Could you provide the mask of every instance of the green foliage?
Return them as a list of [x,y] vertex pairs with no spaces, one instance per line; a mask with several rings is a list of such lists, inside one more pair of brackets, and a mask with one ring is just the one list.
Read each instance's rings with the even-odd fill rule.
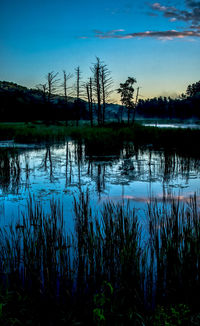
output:
[[106,316],[109,312],[109,315],[112,311],[112,303],[114,290],[110,282],[104,281],[102,287],[101,292],[95,295],[94,298],[93,320],[94,321],[96,325],[101,326],[99,325],[104,325],[106,321]]
[[174,305],[171,305],[167,307],[162,306],[158,306],[155,312],[155,314],[153,322],[153,326],[181,326],[188,325],[188,324],[190,317],[191,312],[189,306],[182,304],[178,304]]

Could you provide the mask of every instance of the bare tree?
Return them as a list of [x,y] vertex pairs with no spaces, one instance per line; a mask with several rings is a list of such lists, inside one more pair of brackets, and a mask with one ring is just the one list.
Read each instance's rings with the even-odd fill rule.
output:
[[89,83],[89,87],[90,103],[90,116],[91,126],[93,126],[93,93],[92,88],[93,90],[92,85],[93,87],[92,82],[92,78],[90,77]]
[[141,87],[137,87],[137,91],[135,101],[135,105],[133,115],[133,124],[135,120],[135,118],[137,107],[139,95],[139,91]]
[[97,103],[97,113],[98,125],[101,125],[102,121],[102,117],[101,102],[101,65],[100,58],[96,57],[96,63],[91,67],[91,71],[92,71],[94,75],[93,82],[94,92],[96,97]]
[[90,81],[85,84],[86,90],[87,98],[89,109],[89,113],[90,117],[91,127],[93,127],[93,99],[92,94],[93,96],[92,87],[92,78],[91,78],[88,80]]
[[73,75],[70,73],[66,73],[65,69],[64,71],[63,69],[63,84],[61,85],[63,88],[65,101],[67,105],[68,101],[68,91],[71,87],[68,86],[68,82],[72,77]]
[[45,104],[46,103],[47,97],[47,83],[43,84],[40,84],[35,87],[42,93],[43,100]]
[[109,96],[112,92],[111,88],[113,83],[112,79],[110,75],[110,71],[108,70],[107,65],[103,64],[105,65],[101,65],[100,75],[101,77],[101,81],[102,99],[103,108],[102,113],[102,123],[104,126],[105,121],[106,103],[109,97]]
[[79,111],[81,111],[80,94],[80,87],[81,73],[79,65],[76,69],[75,67],[76,79],[76,84],[75,88],[76,92],[76,100],[74,102],[74,106],[76,117],[76,125],[78,126],[80,118],[81,112]]
[[76,79],[76,98],[77,100],[80,99],[80,85],[81,73],[79,65],[76,69],[75,67]]
[[139,104],[138,103],[139,93],[139,89],[142,87],[137,87],[137,92],[136,96],[135,105]]
[[47,83],[48,99],[48,103],[52,102],[51,101],[52,95],[56,93],[58,86],[58,81],[60,80],[55,78],[58,76],[58,72],[56,73],[55,74],[52,70],[52,72],[49,72],[46,77],[47,79]]
[[65,69],[64,71],[63,69],[63,83],[61,85],[62,89],[63,88],[65,104],[66,105],[65,112],[65,117],[66,127],[68,123],[67,119],[68,121],[68,114],[67,110],[68,106],[68,93],[69,89],[72,89],[70,88],[72,87],[68,86],[68,82],[72,77],[73,75],[70,73],[66,73]]
[[97,107],[98,125],[102,125],[106,122],[105,121],[106,103],[112,91],[111,89],[112,83],[112,79],[110,75],[110,71],[108,69],[106,64],[104,64],[97,56],[96,61],[96,63],[92,66],[91,71],[92,71],[94,76],[93,79],[93,86],[95,97],[96,97]]

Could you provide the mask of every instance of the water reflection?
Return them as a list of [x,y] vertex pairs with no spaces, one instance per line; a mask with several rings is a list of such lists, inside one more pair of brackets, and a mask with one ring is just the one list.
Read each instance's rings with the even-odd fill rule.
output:
[[0,151],[0,184],[2,191],[2,193],[12,193],[17,194],[19,193],[21,178],[21,173],[20,158],[17,152],[4,149]]
[[186,128],[195,129],[200,129],[200,128],[199,124],[193,123],[184,124],[178,123],[170,124],[166,123],[166,124],[159,123],[155,122],[157,123],[145,123],[142,125],[151,127],[166,128],[179,128],[188,129]]
[[69,209],[72,205],[73,197],[81,190],[88,188],[95,204],[103,198],[114,198],[117,200],[123,196],[126,199],[131,199],[136,202],[142,202],[148,199],[152,192],[156,196],[166,196],[172,192],[176,195],[182,195],[186,197],[195,192],[199,193],[200,177],[200,168],[199,159],[182,155],[178,155],[176,152],[160,151],[156,151],[149,147],[148,148],[136,147],[133,143],[119,144],[116,155],[113,148],[109,156],[108,147],[105,155],[96,155],[100,148],[96,149],[86,143],[80,142],[69,141],[63,144],[51,145],[46,145],[41,148],[26,147],[22,148],[0,148],[0,195],[7,204],[15,199],[15,205],[16,201],[28,198],[29,194],[33,194],[40,200],[46,200],[53,196],[58,196],[64,200]]
[[54,178],[53,173],[53,166],[52,161],[51,150],[50,146],[47,146],[46,149],[44,157],[42,160],[41,166],[40,169],[45,170],[43,171],[48,172],[49,169],[49,178],[50,182],[53,182]]

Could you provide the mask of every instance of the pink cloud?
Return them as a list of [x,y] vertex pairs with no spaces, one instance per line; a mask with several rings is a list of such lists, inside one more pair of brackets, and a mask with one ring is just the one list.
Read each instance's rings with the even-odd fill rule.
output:
[[156,10],[163,11],[167,10],[167,7],[160,5],[160,3],[154,3],[153,5],[152,3],[152,8]]
[[103,32],[99,32],[95,34],[95,37],[102,39],[108,39],[112,38],[123,39],[130,39],[139,37],[143,38],[147,37],[151,37],[160,39],[171,40],[175,38],[195,37],[200,37],[200,32],[196,31],[183,31],[170,30],[166,31],[149,31],[133,33],[131,33],[124,34],[117,32],[116,34],[115,31]]

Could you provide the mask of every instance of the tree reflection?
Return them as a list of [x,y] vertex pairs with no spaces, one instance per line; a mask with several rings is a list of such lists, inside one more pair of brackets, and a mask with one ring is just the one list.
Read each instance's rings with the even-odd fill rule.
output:
[[49,167],[49,174],[50,182],[53,182],[54,181],[53,168],[52,160],[51,149],[50,145],[49,144],[46,148],[45,155],[42,161],[41,168],[45,170],[47,172]]
[[[85,186],[89,186],[98,194],[99,198],[107,191],[110,184],[117,185],[130,184],[136,181],[146,182],[150,185],[155,182],[161,183],[164,191],[170,187],[180,187],[183,182],[185,187],[191,178],[198,178],[200,175],[200,166],[198,158],[178,154],[175,152],[156,150],[151,147],[137,147],[132,143],[125,143],[123,147],[115,153],[113,149],[110,155],[95,155],[88,144],[81,141],[69,141],[59,147],[48,145],[43,149],[38,151],[36,160],[34,163],[36,150],[30,148],[19,151],[11,149],[0,149],[0,189],[2,194],[19,194],[22,189],[29,190],[35,177],[48,177],[50,183],[54,183],[55,186],[63,180],[65,191],[69,191],[73,193],[73,187],[80,189]],[[62,191],[62,185],[59,189]]]
[[17,194],[19,193],[21,177],[21,169],[19,156],[17,152],[3,149],[1,149],[0,152],[0,180],[1,190],[3,194],[11,193],[13,194]]

